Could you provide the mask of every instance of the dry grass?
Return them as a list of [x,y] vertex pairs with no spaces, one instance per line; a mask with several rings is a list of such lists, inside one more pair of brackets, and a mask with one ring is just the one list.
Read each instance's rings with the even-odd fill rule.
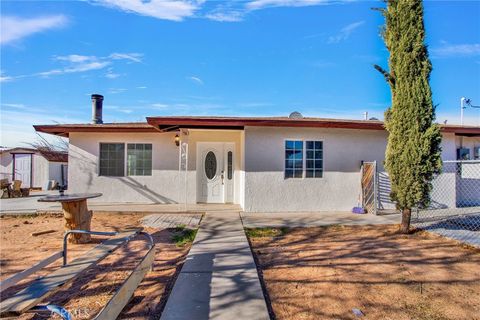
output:
[[480,250],[462,246],[455,242],[423,232],[407,235],[396,234],[396,226],[334,226],[326,227],[290,229],[284,236],[250,238],[254,253],[259,264],[275,319],[357,319],[351,310],[358,307],[365,315],[365,319],[405,320],[409,319],[426,320],[462,319],[469,320],[480,319]]
[[[70,285],[62,289],[50,298],[49,302],[63,306],[72,313],[75,319],[89,319],[96,315],[139,262],[142,257],[146,252],[146,243],[140,236],[107,257],[95,267],[87,270]],[[55,216],[5,217],[0,219],[1,243],[0,247],[1,269],[0,279],[3,279],[28,267],[61,249],[63,229],[63,217]],[[156,254],[154,264],[154,271],[149,272],[135,292],[130,302],[124,309],[120,318],[125,319],[159,319],[160,315],[177,274],[181,267],[190,247],[190,242],[178,248],[172,239],[176,230],[168,230],[146,229],[153,236],[156,246]],[[97,214],[93,217],[92,230],[101,231],[112,231],[125,229],[131,227],[138,227],[141,214]],[[95,236],[95,243],[78,245],[69,245],[69,261],[83,254],[106,238]],[[35,277],[31,277],[2,293],[2,299],[10,296],[30,283]],[[41,235],[36,237],[29,235],[34,231],[49,230],[51,228],[57,232]],[[60,265],[60,261],[43,271],[40,275],[50,272]],[[19,319],[41,318],[30,314]]]

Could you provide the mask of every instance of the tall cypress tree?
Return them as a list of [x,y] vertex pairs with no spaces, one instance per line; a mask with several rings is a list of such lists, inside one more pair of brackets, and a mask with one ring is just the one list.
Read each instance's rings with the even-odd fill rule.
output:
[[390,53],[389,62],[389,72],[375,64],[375,68],[383,74],[391,88],[392,98],[392,105],[385,113],[385,126],[389,134],[386,155],[385,166],[391,181],[391,198],[402,212],[402,221],[399,232],[409,233],[411,215],[411,209],[417,206],[421,207],[429,205],[430,199],[429,195],[432,188],[431,182],[435,174],[439,173],[442,164],[440,154],[441,133],[438,125],[434,123],[435,117],[435,108],[432,102],[432,96],[429,79],[432,68],[425,43],[425,32],[423,16],[423,5],[422,0],[385,0],[387,7],[379,10],[383,13],[386,22],[382,33],[386,46]]

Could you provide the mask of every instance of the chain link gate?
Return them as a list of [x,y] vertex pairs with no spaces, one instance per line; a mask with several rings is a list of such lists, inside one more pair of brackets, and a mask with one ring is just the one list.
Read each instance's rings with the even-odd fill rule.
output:
[[431,205],[427,208],[416,208],[412,214],[412,224],[419,228],[427,230],[476,246],[480,246],[480,160],[467,160],[465,161],[444,161],[441,174],[437,175],[432,182],[433,188],[431,194]]
[[362,202],[363,206],[367,211],[368,213],[377,214],[377,179],[377,168],[376,161],[372,162],[363,162],[362,167],[362,177],[361,181],[362,191]]

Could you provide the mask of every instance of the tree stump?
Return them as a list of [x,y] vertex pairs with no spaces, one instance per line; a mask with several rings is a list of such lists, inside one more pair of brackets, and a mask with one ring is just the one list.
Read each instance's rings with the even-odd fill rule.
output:
[[[92,211],[89,211],[87,207],[87,202],[85,198],[84,200],[68,202],[62,202],[62,207],[65,220],[65,231],[74,230],[83,230],[90,231],[92,215]],[[70,234],[68,237],[68,242],[76,244],[87,243],[91,241],[91,234]]]

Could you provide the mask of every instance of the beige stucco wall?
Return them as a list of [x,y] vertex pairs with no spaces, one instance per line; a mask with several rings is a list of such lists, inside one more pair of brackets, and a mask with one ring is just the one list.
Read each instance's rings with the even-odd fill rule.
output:
[[[389,186],[388,177],[383,168],[384,155],[387,141],[386,131],[316,128],[292,128],[246,127],[244,131],[228,131],[190,130],[188,136],[181,135],[182,141],[188,141],[189,147],[188,172],[186,178],[184,172],[179,172],[179,149],[174,143],[174,133],[71,133],[70,138],[69,163],[69,192],[102,192],[104,196],[95,201],[107,202],[166,203],[183,203],[187,194],[187,203],[197,203],[197,195],[196,155],[198,142],[235,142],[235,190],[234,202],[241,205],[245,211],[257,212],[286,211],[344,211],[356,206],[361,191],[360,180],[360,171],[361,161],[377,161],[381,188],[380,206],[386,209],[393,208],[394,204],[389,199]],[[99,142],[152,143],[153,149],[152,176],[98,177]],[[324,140],[324,178],[284,179],[284,143],[286,139],[303,140]],[[454,134],[445,134],[442,143],[442,160],[454,160],[456,156],[457,141]],[[433,199],[449,202],[454,199]]]
[[[132,202],[139,203],[143,202],[160,203],[185,203],[185,194],[187,194],[187,203],[197,203],[196,192],[197,188],[196,179],[196,143],[200,141],[223,142],[234,142],[236,146],[235,167],[235,203],[240,203],[240,178],[241,162],[240,131],[202,131],[190,130],[188,137],[181,136],[184,141],[188,139],[189,150],[188,159],[188,168],[187,179],[185,173],[179,171],[179,148],[174,143],[175,133],[130,133],[126,134],[108,133],[72,133],[70,137],[69,160],[69,192],[100,192],[104,195],[97,201],[108,202]],[[98,175],[99,149],[99,142],[144,143],[152,143],[152,176],[144,176],[107,177]]]
[[[361,161],[378,161],[379,171],[383,171],[383,161],[386,143],[386,132],[380,131],[342,129],[308,128],[274,128],[246,127],[245,132],[245,167],[246,171],[245,184],[245,210],[270,212],[275,211],[342,211],[349,210],[356,205],[361,192],[360,177]],[[324,151],[324,178],[284,179],[284,146],[285,140],[322,140]]]

